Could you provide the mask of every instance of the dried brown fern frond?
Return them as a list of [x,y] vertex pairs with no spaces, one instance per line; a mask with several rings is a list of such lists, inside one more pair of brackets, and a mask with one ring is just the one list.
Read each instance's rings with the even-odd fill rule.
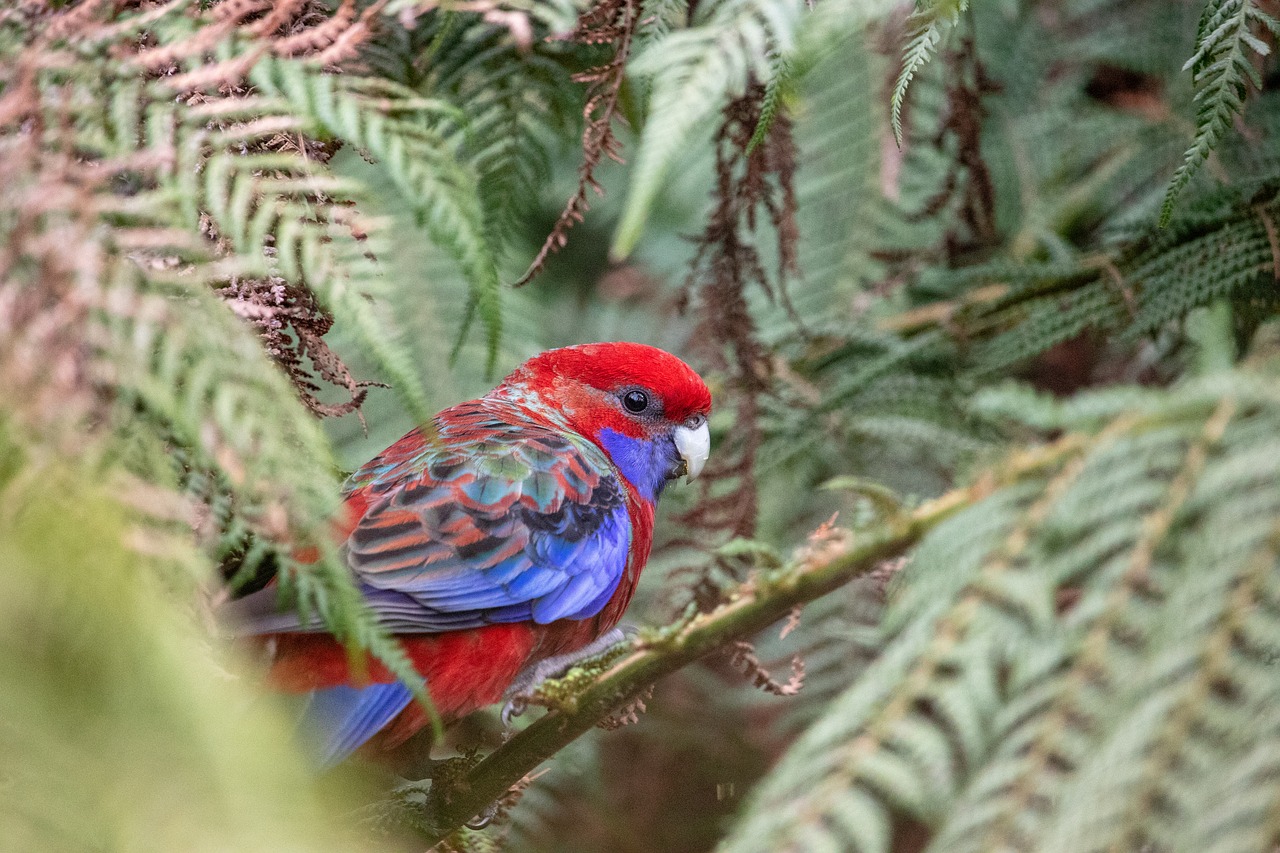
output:
[[614,121],[625,121],[620,106],[626,66],[640,22],[640,0],[601,0],[580,17],[577,26],[566,40],[585,45],[611,45],[614,52],[608,61],[572,75],[575,82],[588,84],[583,110],[582,159],[577,190],[569,199],[537,254],[515,286],[527,284],[543,269],[549,256],[566,245],[569,230],[583,219],[589,207],[590,192],[602,197],[603,191],[594,174],[605,157],[621,164],[621,144],[614,131]]
[[728,665],[739,672],[753,683],[755,687],[767,693],[778,696],[793,696],[799,693],[804,684],[805,672],[804,660],[798,655],[794,655],[790,662],[791,674],[786,682],[778,682],[759,659],[754,645],[750,641],[740,640],[733,642],[727,650]]
[[[756,529],[758,505],[754,476],[763,434],[761,423],[761,398],[771,387],[771,356],[758,337],[747,294],[753,286],[787,306],[786,281],[798,273],[795,183],[796,152],[789,118],[779,110],[756,146],[750,144],[761,122],[765,88],[758,84],[726,107],[716,141],[714,206],[702,235],[681,298],[682,311],[691,307],[698,319],[693,338],[696,356],[714,372],[726,377],[725,396],[734,415],[733,440],[716,455],[702,475],[698,505],[679,519],[688,536],[675,544],[707,550],[731,538],[752,538]],[[678,576],[691,575],[687,582],[700,609],[718,604],[722,585],[715,574],[737,575],[734,568],[719,558],[716,573],[695,565],[676,571]],[[767,220],[776,241],[777,268],[772,277],[766,269],[756,242],[762,219]]]
[[948,68],[945,103],[940,125],[928,143],[941,152],[950,152],[947,171],[938,190],[926,200],[920,209],[907,215],[908,222],[934,218],[950,205],[955,204],[956,222],[945,234],[943,247],[946,258],[954,262],[966,254],[997,244],[995,191],[991,173],[982,151],[982,132],[987,112],[982,100],[1001,91],[1002,86],[990,77],[978,53],[973,35],[968,34],[957,48],[946,52],[943,60]]
[[[319,305],[311,291],[287,283],[280,277],[264,279],[235,279],[217,291],[236,314],[257,329],[267,353],[282,367],[298,392],[300,398],[310,411],[321,417],[338,417],[355,412],[363,420],[360,410],[370,387],[388,387],[381,383],[356,380],[345,363],[323,340],[333,326],[333,314]],[[329,384],[345,390],[350,398],[342,403],[325,403],[318,396],[322,389],[313,377],[318,377]],[[309,360],[311,368],[306,367],[303,358]]]
[[[246,87],[243,76],[267,61],[323,91],[326,82],[318,65],[271,58],[274,35],[255,40],[248,27],[271,11],[271,5],[235,2],[205,8],[179,3],[151,7],[86,3],[63,10],[34,4],[9,11],[0,24],[0,118],[0,357],[0,382],[10,394],[0,418],[34,457],[47,452],[95,458],[88,461],[155,487],[183,492],[195,506],[188,536],[205,551],[206,569],[248,537],[276,559],[301,599],[323,613],[336,633],[383,656],[412,685],[416,677],[361,604],[344,567],[326,546],[319,562],[301,567],[289,557],[299,541],[325,543],[338,496],[330,447],[311,412],[327,409],[314,393],[319,382],[337,383],[352,399],[327,410],[350,410],[359,404],[364,390],[322,342],[335,316],[375,341],[386,337],[366,305],[379,277],[371,258],[380,233],[352,207],[360,188],[326,172],[324,150],[304,138],[318,124],[295,103]],[[254,331],[215,292],[238,284],[241,298],[249,282],[283,283],[287,296],[274,306],[259,298],[259,319],[289,321],[263,330],[279,344],[273,365]],[[280,21],[279,33],[312,26],[321,5],[289,4],[295,18]],[[241,77],[226,77],[227,63],[240,63]],[[191,81],[199,81],[225,84],[196,92]]]
[[650,685],[628,701],[612,714],[597,723],[599,728],[611,731],[637,723],[641,715],[647,711],[647,703],[653,699],[654,686]]
[[[87,191],[132,194],[161,182],[156,170],[171,174],[177,149],[161,144],[128,152],[130,127],[117,126],[102,152],[83,145],[69,129],[82,121],[85,94],[76,88],[91,81],[77,76],[77,58],[67,49],[102,51],[120,62],[98,84],[108,89],[119,83],[137,90],[137,102],[130,105],[126,94],[115,101],[116,122],[134,112],[140,135],[148,132],[143,114],[160,96],[137,87],[151,78],[157,85],[180,90],[193,118],[208,115],[207,130],[234,138],[240,154],[293,150],[318,163],[326,162],[335,144],[308,139],[295,119],[279,116],[274,121],[280,132],[263,136],[245,132],[256,121],[260,130],[268,130],[273,120],[242,116],[255,110],[252,102],[236,103],[253,95],[242,78],[265,53],[298,54],[290,39],[345,29],[341,8],[336,14],[320,3],[295,1],[276,4],[231,0],[198,12],[174,3],[133,14],[102,4],[86,3],[58,13],[48,7],[32,7],[23,21],[27,40],[5,78],[5,93],[0,99],[0,133],[26,133],[37,149],[43,142],[73,152],[76,165],[108,175],[118,186],[99,186]],[[316,414],[336,415],[358,410],[368,384],[359,382],[321,339],[333,321],[306,288],[294,283],[285,314],[292,318],[293,341],[286,345],[267,317],[257,316],[255,325],[264,335],[264,346],[281,362],[305,404]],[[236,251],[205,213],[199,221],[211,254],[226,256]],[[340,387],[351,395],[348,404],[326,405],[315,396],[317,379]],[[7,166],[28,175],[45,175],[50,169],[33,159],[8,159]],[[202,80],[210,68],[227,69],[229,63],[238,63],[238,77]],[[231,60],[211,61],[216,48],[239,45],[239,53]],[[208,154],[185,162],[186,167],[201,171],[217,148],[207,147]],[[69,127],[61,143],[49,124],[60,120]],[[59,193],[46,193],[40,204],[58,203]],[[80,204],[66,208],[90,212],[101,206]],[[302,355],[310,356],[314,371],[302,370]],[[175,39],[158,35],[175,29],[186,34]],[[229,286],[243,297],[244,278]],[[114,148],[114,166],[101,159]],[[177,257],[149,262],[180,264]],[[214,82],[220,83],[216,91],[200,88]],[[22,211],[22,199],[10,199]],[[329,43],[317,35],[314,44]],[[322,192],[315,200],[326,202]]]
[[[84,166],[64,151],[45,152],[31,136],[0,139],[0,181],[6,201],[4,239],[0,244],[0,385],[5,389],[4,408],[35,432],[59,425],[82,425],[103,413],[93,386],[90,339],[86,332],[89,313],[104,302],[103,295],[94,285],[104,262],[93,236],[97,222],[93,199],[102,182],[100,170]],[[68,253],[68,245],[80,248]]]
[[[188,36],[144,47],[132,58],[148,71],[164,71],[178,90],[237,85],[259,59],[269,56],[310,59],[321,65],[332,65],[353,58],[361,43],[372,36],[371,22],[384,8],[387,0],[379,0],[359,10],[354,0],[343,0],[335,7],[320,0],[286,0],[282,2],[263,2],[259,0],[222,0],[194,13],[176,3],[164,10],[185,11],[196,20]],[[213,60],[214,51],[230,44],[239,45],[234,56]],[[123,44],[118,50],[124,52],[129,49]]]

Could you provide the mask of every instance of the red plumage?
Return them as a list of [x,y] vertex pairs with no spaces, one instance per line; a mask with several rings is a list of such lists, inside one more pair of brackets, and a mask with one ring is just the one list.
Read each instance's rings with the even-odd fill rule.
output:
[[586,436],[598,435],[600,429],[607,426],[636,436],[635,425],[616,410],[592,404],[593,398],[586,389],[606,392],[629,384],[651,389],[662,389],[664,412],[669,420],[678,423],[695,414],[708,415],[711,405],[710,392],[695,371],[682,361],[660,350],[634,343],[603,343],[549,350],[529,360],[506,379],[505,383],[522,382],[551,397],[564,394],[563,403],[567,408],[583,403],[585,408],[574,416],[574,426]]
[[[699,435],[704,458],[710,393],[694,371],[674,356],[641,344],[609,342],[548,351],[527,361],[484,398],[444,410],[428,429],[411,432],[357,472],[348,483],[344,517],[334,528],[372,607],[396,635],[415,668],[425,677],[434,703],[447,720],[499,701],[521,671],[543,659],[583,648],[616,626],[631,598],[652,546],[654,501],[665,483],[693,463],[680,457],[679,433]],[[283,691],[308,692],[337,686],[391,683],[395,677],[375,659],[354,662],[345,647],[312,625],[280,626],[281,614],[271,614],[256,629],[275,645],[269,680]],[[424,724],[426,714],[413,702],[382,728],[378,737],[384,747],[398,744]],[[643,411],[635,410],[641,396],[649,402]]]

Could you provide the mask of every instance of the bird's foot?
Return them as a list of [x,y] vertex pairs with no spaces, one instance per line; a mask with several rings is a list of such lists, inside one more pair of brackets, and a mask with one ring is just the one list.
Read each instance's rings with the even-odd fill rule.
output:
[[601,656],[621,644],[630,642],[638,632],[633,626],[618,626],[587,645],[574,651],[546,658],[522,670],[504,695],[505,702],[500,715],[504,728],[510,728],[514,718],[523,714],[543,682],[563,676],[576,666],[590,659]]

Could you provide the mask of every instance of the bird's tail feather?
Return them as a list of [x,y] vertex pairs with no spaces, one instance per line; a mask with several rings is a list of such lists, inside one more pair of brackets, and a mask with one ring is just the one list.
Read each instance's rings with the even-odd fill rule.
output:
[[386,726],[412,702],[412,694],[408,687],[399,682],[366,685],[362,687],[338,686],[317,690],[312,693],[301,724],[302,734],[314,750],[321,766],[329,767],[339,763]]

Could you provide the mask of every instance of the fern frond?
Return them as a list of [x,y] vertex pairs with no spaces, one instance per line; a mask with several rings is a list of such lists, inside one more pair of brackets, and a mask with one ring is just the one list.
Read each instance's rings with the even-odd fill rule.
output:
[[767,82],[758,122],[746,147],[745,153],[748,157],[767,137],[783,98],[784,92],[790,82],[793,72],[789,63],[784,58],[776,58],[771,64],[771,72]]
[[[187,451],[186,464],[194,471],[214,472],[216,487],[236,495],[236,514],[256,536],[277,546],[283,588],[295,596],[299,608],[320,613],[337,636],[378,656],[408,684],[422,691],[422,683],[398,646],[366,609],[329,537],[329,524],[337,509],[337,484],[328,444],[317,422],[299,405],[282,373],[273,367],[250,332],[210,293],[190,287],[190,281],[167,281],[161,276],[138,278],[131,262],[125,261],[111,285],[105,340],[111,344],[100,356],[110,367],[117,405],[152,423],[154,430]],[[299,563],[288,555],[295,542],[316,542],[321,558],[317,563]],[[224,536],[237,534],[235,525]]]
[[1187,831],[1229,826],[1222,849],[1242,849],[1242,839],[1272,838],[1264,809],[1280,792],[1276,778],[1262,782],[1247,760],[1230,778],[1261,785],[1224,821],[1206,819],[1204,786],[1228,784],[1223,773],[1207,783],[1205,761],[1227,739],[1250,745],[1274,730],[1274,717],[1255,711],[1280,689],[1280,678],[1262,662],[1280,650],[1277,631],[1280,503],[1274,492],[1280,406],[1273,364],[1260,372],[1221,373],[1167,392],[1130,392],[1052,415],[1077,437],[1079,450],[1041,480],[1005,488],[930,533],[897,583],[883,627],[889,639],[879,658],[812,726],[762,785],[725,849],[733,851],[773,850],[804,842],[840,849],[887,851],[894,822],[906,817],[929,827],[932,849],[963,851],[1183,848]]
[[1280,37],[1280,23],[1251,0],[1208,0],[1198,28],[1195,52],[1183,67],[1191,70],[1197,108],[1195,138],[1170,182],[1161,208],[1160,221],[1162,227],[1169,222],[1178,196],[1226,133],[1234,116],[1242,111],[1249,84],[1260,89],[1262,81],[1252,63],[1252,55],[1266,57],[1270,52],[1270,46],[1253,34],[1254,28],[1261,27]]
[[646,22],[637,35],[637,44],[643,48],[651,42],[662,39],[674,30],[681,28],[687,24],[690,11],[687,0],[641,0],[640,20]]
[[916,10],[908,21],[910,29],[907,43],[904,48],[899,72],[896,78],[891,96],[891,124],[897,144],[901,147],[903,140],[901,114],[907,92],[915,75],[931,59],[944,35],[958,21],[959,17],[968,7],[968,0],[932,0]]
[[[973,366],[980,376],[1004,370],[1088,330],[1113,333],[1118,342],[1131,342],[1181,321],[1193,310],[1226,296],[1242,310],[1266,298],[1280,260],[1275,234],[1280,211],[1273,175],[1246,191],[1229,189],[1201,196],[1163,230],[1154,222],[1135,229],[1105,255],[1085,255],[1062,261],[1019,264],[999,262],[937,273],[921,283],[919,293],[934,298],[919,326],[928,328],[941,316],[972,344]],[[917,329],[909,313],[899,318],[909,330]],[[954,300],[936,298],[954,292],[962,295]]]
[[[176,100],[173,88],[198,87],[207,81],[271,66],[301,69],[301,62],[272,60],[236,41],[240,20],[228,6],[224,26],[201,29],[174,4],[140,13],[92,7],[47,24],[76,48],[71,72],[20,61],[17,86],[7,88],[0,133],[10,155],[3,228],[10,251],[0,269],[0,294],[36,293],[36,308],[62,314],[66,337],[50,356],[71,367],[77,401],[89,395],[70,423],[94,423],[117,434],[118,464],[145,464],[139,445],[168,445],[169,474],[210,510],[210,525],[198,533],[209,557],[221,557],[252,539],[253,562],[270,549],[304,607],[315,607],[342,640],[375,653],[421,694],[422,681],[363,604],[330,540],[329,524],[338,506],[335,469],[328,441],[254,334],[213,291],[246,279],[275,280],[305,288],[367,340],[370,354],[398,380],[403,397],[419,418],[428,416],[416,372],[365,303],[381,276],[369,253],[383,251],[378,223],[361,218],[352,207],[362,188],[332,175],[299,136],[327,116],[296,116],[285,98],[228,90],[216,97],[190,91]],[[113,39],[135,37],[140,27],[157,46],[117,62]],[[36,381],[18,362],[0,356],[0,371],[23,385]],[[78,255],[49,266],[51,240],[59,233]],[[320,561],[302,565],[288,555],[307,542],[319,547]],[[229,64],[209,69],[191,58],[216,48]],[[190,61],[196,66],[186,73],[142,74],[151,62],[178,72]],[[32,116],[45,129],[33,135],[13,130]],[[314,98],[310,106],[341,108],[340,99]],[[154,479],[161,475],[151,465],[134,473]],[[95,15],[120,16],[106,26]]]
[[[250,77],[259,90],[284,100],[302,115],[312,120],[321,132],[342,138],[370,153],[414,209],[420,223],[435,240],[454,256],[470,283],[472,297],[486,331],[490,363],[495,359],[501,330],[501,289],[494,255],[482,211],[479,181],[474,172],[462,163],[453,144],[439,126],[457,122],[458,110],[385,81],[347,79],[317,72],[299,63],[273,61],[258,63]],[[425,420],[429,413],[416,413]]]
[[[879,190],[880,140],[884,122],[877,90],[884,69],[860,34],[837,44],[827,57],[797,80],[798,104],[795,113],[796,139],[801,166],[797,174],[798,222],[800,233],[799,263],[804,277],[803,286],[794,288],[792,296],[796,312],[806,324],[819,324],[833,318],[866,284],[880,276],[884,269],[869,256],[869,249],[877,243],[887,210]],[[762,331],[767,339],[783,338],[792,321],[773,311],[761,320]]]
[[[206,567],[191,539],[189,506],[174,490],[174,480],[145,482],[122,474],[107,434],[81,432],[72,452],[62,455],[44,453],[49,434],[29,434],[8,412],[0,421],[0,501],[21,510],[0,517],[0,665],[5,723],[0,732],[4,772],[13,785],[0,812],[0,832],[6,844],[24,850],[88,849],[104,836],[165,849],[282,849],[299,844],[312,851],[391,848],[343,828],[333,801],[312,789],[314,777],[290,742],[290,722],[279,708],[255,693],[248,679],[228,677],[234,661],[209,642],[198,595]],[[155,808],[179,810],[157,823]],[[162,460],[163,449],[153,444],[147,453]]]
[[462,117],[449,137],[458,158],[476,174],[489,242],[500,249],[509,246],[549,175],[550,147],[568,131],[580,106],[571,99],[571,76],[565,65],[576,60],[557,37],[563,30],[538,31],[534,48],[525,51],[500,28],[495,28],[481,16],[456,12],[428,17],[411,30],[395,29],[366,50],[370,68],[384,78],[399,82],[421,95],[454,105]]
[[752,79],[768,84],[778,61],[786,57],[793,47],[801,6],[798,0],[718,0],[701,25],[674,32],[648,45],[629,66],[632,74],[651,81],[648,118],[642,131],[624,211],[614,236],[611,255],[619,259],[629,256],[638,240],[667,174],[687,148],[688,143],[698,126],[717,114],[729,99],[743,94]]

